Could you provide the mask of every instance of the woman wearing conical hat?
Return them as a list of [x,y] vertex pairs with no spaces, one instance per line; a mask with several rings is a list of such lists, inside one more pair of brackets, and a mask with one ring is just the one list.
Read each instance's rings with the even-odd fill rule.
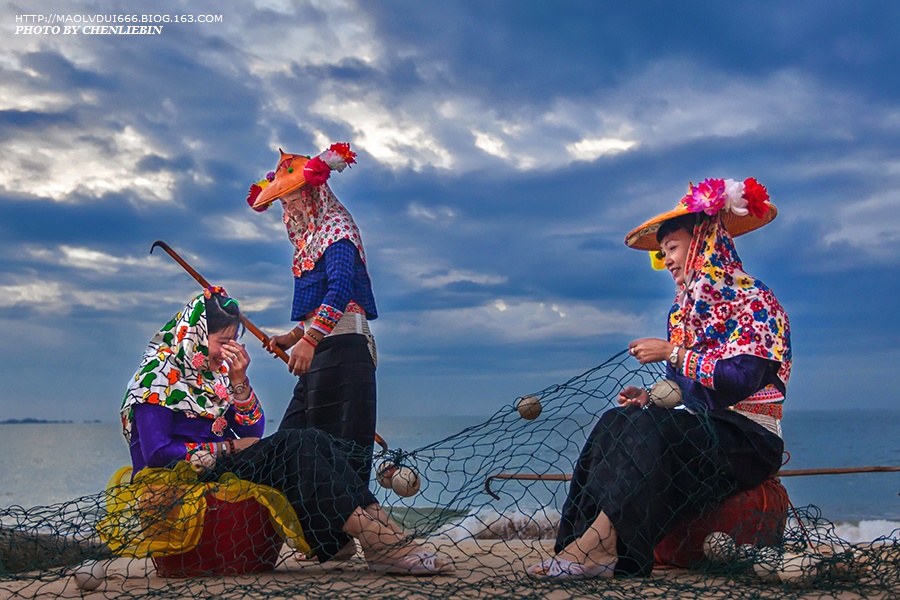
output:
[[294,285],[291,320],[300,322],[290,332],[272,337],[270,350],[277,346],[289,352],[288,369],[299,378],[279,429],[316,427],[348,443],[347,450],[352,463],[364,481],[369,481],[376,414],[375,345],[368,321],[378,317],[360,232],[352,217],[326,183],[332,170],[340,172],[355,161],[356,155],[347,143],[338,143],[314,158],[281,152],[276,169],[251,187],[247,201],[254,210],[263,211],[276,201],[280,201],[288,237],[294,247],[293,268]]
[[783,449],[780,419],[792,362],[788,317],[769,287],[745,272],[731,239],[767,224],[778,214],[765,188],[752,178],[742,181],[710,179],[691,187],[676,209],[657,216],[626,235],[626,246],[648,251],[673,277],[678,291],[669,314],[667,339],[643,338],[629,343],[629,353],[643,364],[666,361],[666,378],[678,386],[683,406],[675,409],[660,406],[647,390],[629,386],[619,394],[619,408],[606,411],[592,431],[575,466],[571,487],[563,508],[554,557],[527,570],[532,577],[567,579],[651,573],[654,547],[674,526],[718,504],[735,493],[758,486],[780,468]]

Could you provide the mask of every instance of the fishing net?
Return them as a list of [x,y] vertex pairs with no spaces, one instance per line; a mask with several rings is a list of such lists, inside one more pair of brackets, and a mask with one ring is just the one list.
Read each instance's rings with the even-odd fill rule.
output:
[[[847,543],[815,506],[793,507],[777,479],[702,506],[680,507],[663,528],[669,535],[651,540],[655,569],[643,575],[577,580],[535,580],[526,575],[526,568],[551,557],[574,466],[602,414],[617,406],[618,392],[628,385],[648,388],[665,376],[660,365],[635,366],[635,361],[623,353],[584,374],[506,405],[485,421],[420,449],[393,449],[376,452],[373,491],[402,534],[402,544],[422,545],[452,560],[456,571],[428,578],[383,574],[368,567],[361,544],[349,558],[318,563],[297,514],[279,491],[226,476],[210,480],[182,464],[173,469],[142,472],[133,482],[126,471],[115,474],[106,491],[60,504],[27,508],[15,506],[0,510],[0,598],[72,597],[235,598],[634,598],[900,598],[900,531],[863,543]],[[697,473],[717,466],[700,462],[672,476],[669,486],[697,486]],[[640,489],[625,463],[618,474],[596,483],[601,486],[628,485]]]

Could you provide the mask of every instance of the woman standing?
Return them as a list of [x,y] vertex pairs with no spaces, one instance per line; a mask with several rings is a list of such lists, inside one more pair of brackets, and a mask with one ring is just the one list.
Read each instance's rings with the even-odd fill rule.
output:
[[765,189],[754,178],[739,182],[711,178],[691,188],[678,207],[641,225],[626,236],[626,246],[655,253],[676,282],[677,294],[669,314],[667,339],[643,338],[629,343],[629,352],[642,364],[667,361],[666,376],[680,388],[684,411],[655,406],[646,390],[626,386],[617,398],[621,406],[602,415],[581,452],[563,510],[553,558],[527,570],[532,577],[568,579],[611,576],[615,573],[651,573],[654,547],[674,526],[718,504],[735,493],[759,485],[779,469],[783,450],[780,419],[792,362],[788,317],[769,288],[745,272],[731,238],[767,224],[778,214]]
[[262,211],[279,199],[284,209],[283,219],[294,250],[293,266],[294,286],[291,320],[301,322],[289,332],[272,338],[269,350],[279,347],[290,352],[288,369],[299,378],[279,429],[315,427],[344,442],[352,465],[363,481],[369,481],[376,416],[375,345],[368,321],[378,317],[359,230],[348,210],[340,203],[326,182],[332,170],[341,171],[356,160],[348,144],[333,144],[328,150],[313,158],[282,152],[276,169],[251,187],[248,203],[254,210]]

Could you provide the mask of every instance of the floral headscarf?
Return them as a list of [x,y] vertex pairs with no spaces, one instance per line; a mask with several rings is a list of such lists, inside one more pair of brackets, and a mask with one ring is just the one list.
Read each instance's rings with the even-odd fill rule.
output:
[[685,266],[685,286],[679,291],[669,315],[668,330],[669,342],[703,354],[706,364],[713,365],[715,360],[746,354],[781,362],[778,376],[786,385],[791,373],[790,329],[787,315],[769,288],[763,283],[745,272],[730,235],[723,224],[720,213],[710,217],[701,215],[695,227]]
[[205,299],[210,292],[208,290],[192,300],[163,327],[151,340],[136,373],[129,384],[120,411],[124,437],[130,442],[133,420],[133,406],[142,403],[156,404],[195,417],[211,419],[215,425],[229,408],[230,383],[224,366],[215,372],[209,370],[209,346]]
[[358,228],[348,210],[343,206],[330,189],[326,183],[316,186],[305,186],[300,189],[304,211],[306,216],[305,223],[291,219],[286,210],[283,217],[289,238],[294,246],[293,272],[296,277],[301,277],[304,272],[311,271],[326,249],[333,243],[343,239],[350,240],[356,247],[364,263],[366,258]]

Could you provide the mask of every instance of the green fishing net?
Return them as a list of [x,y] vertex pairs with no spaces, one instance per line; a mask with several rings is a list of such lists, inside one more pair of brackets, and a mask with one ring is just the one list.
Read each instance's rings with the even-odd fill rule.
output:
[[525,569],[552,556],[554,542],[574,463],[601,414],[617,405],[618,392],[628,385],[648,388],[665,376],[660,365],[636,366],[624,352],[580,376],[504,404],[491,418],[426,446],[377,451],[373,487],[386,511],[404,532],[404,543],[423,545],[452,560],[456,571],[432,577],[392,575],[370,570],[361,545],[348,559],[317,562],[293,511],[278,491],[228,477],[205,481],[186,465],[142,474],[133,482],[127,472],[117,474],[104,491],[56,505],[0,508],[0,598],[10,598],[458,598],[900,598],[900,531],[859,544],[841,539],[834,526],[815,506],[794,507],[777,479],[670,525],[671,533],[655,547],[655,567],[650,575],[576,580],[534,580]]

